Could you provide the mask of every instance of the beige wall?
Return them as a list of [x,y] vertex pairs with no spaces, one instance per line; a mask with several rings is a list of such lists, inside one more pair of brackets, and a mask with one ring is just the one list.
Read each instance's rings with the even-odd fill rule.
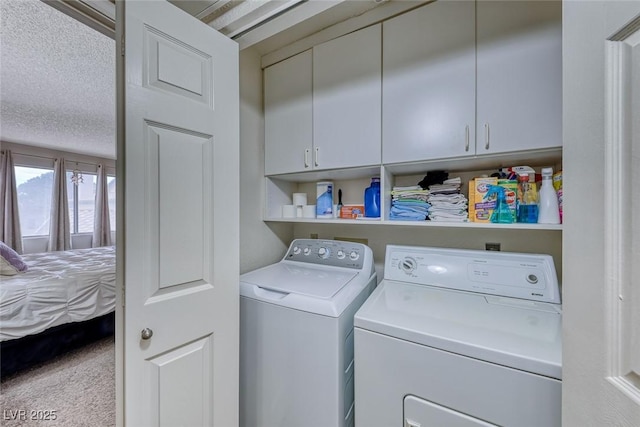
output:
[[262,95],[262,71],[260,67],[260,57],[253,49],[245,49],[240,54],[240,274],[276,262],[282,257],[292,238],[292,226],[288,224],[267,224],[262,221],[262,211],[264,204],[264,122]]

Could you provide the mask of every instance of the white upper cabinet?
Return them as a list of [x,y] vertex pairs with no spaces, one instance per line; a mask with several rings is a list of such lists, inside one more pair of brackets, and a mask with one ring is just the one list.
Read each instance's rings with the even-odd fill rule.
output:
[[375,165],[381,163],[381,25],[377,24],[313,47],[313,140],[314,144],[313,165],[315,169],[327,169]]
[[513,151],[558,147],[562,147],[562,6],[561,1],[491,1],[478,0],[477,8],[477,154],[489,154]]
[[488,155],[560,148],[562,144],[562,13],[560,0],[491,1],[439,0],[388,20],[327,42],[265,69],[265,175],[273,175],[318,170],[462,159]]
[[312,169],[312,137],[313,109],[312,94],[312,52],[309,50],[264,69],[265,134],[265,174],[268,175],[302,171]]
[[442,0],[432,3],[387,21],[383,25],[383,147],[382,156],[383,163],[393,163],[475,155],[475,103],[476,97],[475,76],[475,3],[471,1]]

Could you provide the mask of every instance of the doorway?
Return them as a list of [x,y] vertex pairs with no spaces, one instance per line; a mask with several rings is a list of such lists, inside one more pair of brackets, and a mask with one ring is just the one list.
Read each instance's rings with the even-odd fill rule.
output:
[[[71,212],[72,249],[91,248],[91,223],[86,228],[85,219],[93,219],[93,214],[82,207],[85,189],[92,191],[98,163],[104,163],[110,175],[115,176],[115,43],[113,39],[39,0],[21,0],[2,3],[3,51],[2,55],[3,77],[3,149],[12,150],[16,168],[28,172],[41,171],[41,175],[24,177],[18,184],[52,175],[54,158],[67,158],[67,172],[76,171],[85,179],[76,186],[65,180],[75,193],[69,192]],[[43,348],[63,353],[31,367],[2,379],[2,393],[3,425],[27,424],[51,421],[66,425],[115,425],[115,355],[113,333],[108,330],[109,319],[87,320],[74,318],[73,323],[84,322],[77,330],[66,330],[64,335],[53,337],[52,329],[62,325],[52,325],[44,331],[51,344],[45,347],[42,340],[30,347],[33,353],[44,353]],[[25,254],[31,254],[47,251],[48,226],[23,228]],[[102,99],[104,76],[110,81],[111,95]],[[85,308],[89,318],[92,307],[87,304]],[[43,297],[43,310],[47,311],[46,301]],[[105,67],[104,57],[111,59]]]

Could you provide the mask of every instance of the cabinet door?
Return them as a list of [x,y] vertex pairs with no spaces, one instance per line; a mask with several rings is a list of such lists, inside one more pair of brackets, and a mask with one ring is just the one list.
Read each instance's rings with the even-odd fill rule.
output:
[[304,171],[312,168],[312,54],[309,50],[269,67],[264,70],[265,142],[265,175]]
[[490,1],[480,0],[477,4],[477,28],[478,36],[477,59],[477,154],[495,153],[562,146],[562,34],[561,1]]
[[390,163],[454,157],[474,154],[475,128],[475,3],[471,1],[445,1],[435,2],[385,22],[383,32],[383,163]]
[[381,158],[381,25],[378,24],[313,47],[313,104],[314,166],[318,169],[326,169],[380,164]]

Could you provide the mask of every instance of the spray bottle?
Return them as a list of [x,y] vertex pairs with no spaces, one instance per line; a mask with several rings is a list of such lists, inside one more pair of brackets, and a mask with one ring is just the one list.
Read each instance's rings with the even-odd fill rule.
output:
[[[499,169],[501,172],[510,173],[516,173],[518,176],[517,215],[517,222],[528,223],[538,223],[538,198],[535,181],[535,170],[528,166],[516,166],[512,167]],[[533,182],[529,182],[531,178]]]
[[490,199],[494,194],[496,197],[496,205],[490,218],[490,222],[495,223],[501,223],[506,224],[513,223],[513,216],[506,199],[506,195],[505,188],[497,185],[490,185],[488,190],[483,199]]

